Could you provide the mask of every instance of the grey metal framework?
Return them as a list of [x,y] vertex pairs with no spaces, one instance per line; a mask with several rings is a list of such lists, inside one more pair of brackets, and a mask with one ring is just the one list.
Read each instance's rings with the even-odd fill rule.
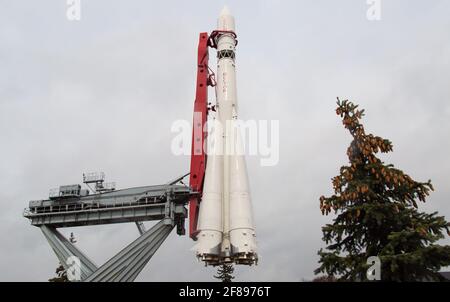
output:
[[[191,195],[196,193],[181,182],[187,174],[165,185],[149,186],[131,188],[114,191],[101,192],[91,195],[65,198],[58,200],[51,199],[35,201],[31,201],[29,208],[24,210],[24,217],[28,218],[33,226],[39,227],[64,268],[68,270],[72,264],[66,260],[74,256],[79,259],[81,281],[134,281],[135,279],[171,232],[176,227],[178,235],[185,235],[184,221],[187,216],[186,206]],[[59,232],[57,228],[118,223],[126,222],[134,222],[138,229],[140,236],[101,266],[99,267],[72,243]],[[147,231],[142,221],[152,221],[161,220]]]

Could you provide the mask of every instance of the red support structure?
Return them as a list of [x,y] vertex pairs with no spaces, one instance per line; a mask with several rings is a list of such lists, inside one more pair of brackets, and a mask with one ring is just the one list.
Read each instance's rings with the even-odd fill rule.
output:
[[189,233],[191,238],[195,241],[198,232],[197,227],[199,208],[199,204],[201,200],[206,164],[206,154],[204,148],[204,143],[206,140],[206,132],[204,128],[207,120],[208,108],[208,85],[213,85],[209,72],[208,61],[209,57],[208,52],[208,45],[209,37],[208,33],[200,33],[198,49],[197,79],[196,96],[194,105],[193,128],[190,174],[190,187],[199,194],[191,196],[189,203]]

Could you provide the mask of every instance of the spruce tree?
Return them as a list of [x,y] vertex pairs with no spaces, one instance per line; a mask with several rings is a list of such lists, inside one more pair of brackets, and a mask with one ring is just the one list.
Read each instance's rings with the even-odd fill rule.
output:
[[233,265],[229,264],[223,264],[218,268],[217,273],[217,275],[214,275],[214,278],[221,280],[223,282],[232,282],[232,281],[235,277],[233,276],[234,270],[234,269]]
[[449,234],[450,224],[436,212],[429,214],[418,211],[418,202],[425,202],[426,198],[433,189],[431,182],[417,182],[407,174],[390,164],[386,164],[377,157],[377,153],[387,153],[393,150],[392,142],[365,132],[361,119],[364,115],[364,110],[358,110],[358,106],[346,100],[341,102],[338,97],[336,113],[342,118],[343,125],[350,133],[353,139],[347,151],[349,165],[341,167],[340,174],[332,179],[335,194],[329,197],[320,196],[320,207],[322,214],[327,215],[332,211],[337,215],[332,223],[322,227],[323,239],[327,245],[326,250],[319,249],[320,266],[315,272],[337,277],[341,280],[354,281],[367,281],[366,272],[370,265],[366,264],[367,258],[371,256],[378,256],[381,263],[381,281],[436,281],[444,279],[438,272],[440,268],[450,265],[450,246],[442,246],[435,243],[444,237],[444,230]]

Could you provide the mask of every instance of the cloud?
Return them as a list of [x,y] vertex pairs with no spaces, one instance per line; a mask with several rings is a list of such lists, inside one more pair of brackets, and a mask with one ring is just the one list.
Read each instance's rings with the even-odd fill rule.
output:
[[[258,157],[247,157],[261,260],[256,268],[237,268],[237,281],[298,281],[312,278],[318,260],[316,251],[323,246],[320,227],[333,218],[320,216],[317,197],[331,193],[331,179],[347,160],[345,154],[350,138],[334,113],[335,97],[349,98],[367,109],[366,131],[391,139],[395,151],[384,158],[418,180],[432,179],[436,189],[422,209],[439,212],[450,220],[450,205],[445,201],[449,193],[450,163],[447,158],[450,151],[450,102],[449,76],[450,22],[447,13],[450,5],[446,0],[425,4],[403,0],[383,4],[382,21],[370,22],[365,19],[365,1],[340,3],[321,1],[316,3],[263,1],[246,5],[236,2],[228,3],[236,17],[239,42],[237,53],[238,91],[240,115],[243,119],[280,119],[280,163],[274,167],[260,167]],[[0,280],[45,280],[53,276],[57,261],[39,230],[31,226],[21,215],[29,200],[46,197],[50,188],[64,184],[81,182],[81,173],[88,171],[103,170],[120,188],[163,183],[189,170],[189,157],[174,157],[170,152],[172,121],[179,119],[191,120],[195,81],[196,47],[199,32],[212,30],[221,5],[215,4],[158,3],[143,1],[127,4],[117,1],[83,2],[82,21],[75,23],[65,20],[65,3],[13,1],[0,12],[0,129],[3,144],[0,150],[0,241]],[[191,248],[193,243],[187,236],[179,237],[173,232],[137,279],[155,281],[209,281],[214,271],[196,261]],[[66,229],[65,233],[74,232],[80,245],[100,265],[138,235],[134,224],[96,227]]]

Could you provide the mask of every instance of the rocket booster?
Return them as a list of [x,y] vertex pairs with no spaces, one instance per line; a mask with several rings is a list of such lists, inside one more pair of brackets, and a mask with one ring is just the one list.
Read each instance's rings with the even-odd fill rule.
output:
[[229,10],[225,7],[221,12],[218,21],[216,34],[213,38],[217,49],[216,115],[208,121],[212,126],[208,136],[207,160],[202,199],[200,205],[198,221],[198,242],[194,248],[198,258],[207,264],[216,265],[227,263],[245,264],[250,265],[257,262],[257,252],[256,239],[246,165],[237,116],[238,112],[237,103],[235,60],[236,35],[235,30],[235,21]]

